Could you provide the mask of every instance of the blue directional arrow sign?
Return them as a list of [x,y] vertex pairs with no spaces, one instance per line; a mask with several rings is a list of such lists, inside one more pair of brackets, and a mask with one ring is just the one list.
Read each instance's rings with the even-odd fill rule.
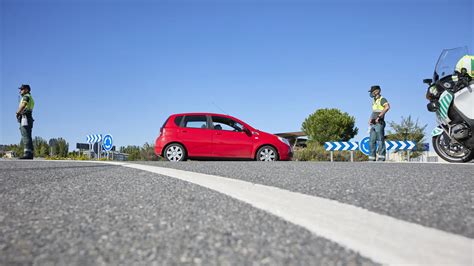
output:
[[370,154],[370,147],[369,140],[370,142],[370,137],[365,137],[365,138],[361,140],[359,146],[359,150],[365,154],[368,155]]
[[100,142],[102,139],[102,135],[100,134],[93,134],[91,135],[87,135],[86,138],[88,143],[93,143]]
[[394,141],[387,141],[385,142],[386,146],[386,149],[389,150],[394,150],[396,146],[397,147],[398,146],[396,142]]
[[104,136],[103,141],[104,139],[103,143],[103,147],[106,151],[110,151],[112,149],[113,145],[113,139],[111,135],[109,134],[108,134]]
[[324,146],[327,151],[345,151],[349,150],[352,151],[357,149],[358,147],[358,142],[346,142],[341,141],[337,142],[325,142],[325,144]]
[[394,151],[401,150],[412,150],[415,148],[416,144],[414,141],[387,141],[385,142],[386,146],[386,149],[389,151],[396,150]]

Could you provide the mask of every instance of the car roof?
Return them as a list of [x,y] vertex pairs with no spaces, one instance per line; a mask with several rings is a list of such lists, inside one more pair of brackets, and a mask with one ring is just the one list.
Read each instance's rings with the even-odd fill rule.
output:
[[230,115],[214,113],[199,112],[195,112],[193,113],[183,113],[173,114],[169,116],[171,117],[182,116],[197,115],[201,115],[218,116],[227,117],[238,121],[239,122],[244,124],[245,125],[251,127],[249,128],[253,128],[253,127],[238,118],[234,117]]
[[232,116],[224,114],[210,113],[199,112],[195,112],[193,113],[182,113],[174,114],[171,116],[176,116],[193,115],[209,115],[211,116],[215,115],[219,116],[232,117]]

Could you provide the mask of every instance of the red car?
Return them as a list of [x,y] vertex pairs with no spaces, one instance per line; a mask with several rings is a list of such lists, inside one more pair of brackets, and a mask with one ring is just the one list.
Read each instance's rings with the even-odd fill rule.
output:
[[165,122],[160,130],[160,134],[155,143],[155,153],[159,156],[163,156],[166,160],[173,161],[183,161],[189,158],[219,158],[226,159],[230,158],[253,159],[261,161],[291,160],[293,154],[292,148],[287,140],[271,134],[260,131],[252,127],[238,119],[228,115],[207,113],[184,113],[171,115]]

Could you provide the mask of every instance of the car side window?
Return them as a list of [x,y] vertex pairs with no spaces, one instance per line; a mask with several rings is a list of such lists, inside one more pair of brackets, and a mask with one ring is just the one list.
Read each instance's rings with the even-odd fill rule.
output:
[[184,120],[183,127],[190,128],[207,128],[207,120],[206,116],[198,115],[192,115],[190,116],[185,116]]
[[215,130],[219,130],[234,131],[239,132],[243,131],[243,126],[239,123],[229,118],[217,116],[212,116],[213,127]]

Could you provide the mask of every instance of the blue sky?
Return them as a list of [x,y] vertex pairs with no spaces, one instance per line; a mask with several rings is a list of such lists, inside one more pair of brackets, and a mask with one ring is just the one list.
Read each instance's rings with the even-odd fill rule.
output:
[[431,78],[436,60],[442,49],[467,45],[472,54],[474,43],[473,0],[365,1],[180,1],[23,1],[1,0],[1,103],[1,144],[19,143],[20,135],[14,114],[18,105],[18,86],[23,83],[30,84],[36,102],[34,135],[45,138],[64,137],[74,148],[76,142],[85,142],[87,134],[109,133],[114,136],[115,145],[141,145],[146,142],[153,143],[163,122],[170,114],[184,112],[224,112],[237,117],[257,128],[271,133],[299,131],[305,118],[319,108],[338,108],[355,116],[359,134],[355,139],[362,139],[366,134],[371,102],[367,92],[371,85],[378,84],[392,107],[386,119],[397,121],[409,115],[431,128],[435,126],[435,117],[426,110],[425,89],[422,79]]

